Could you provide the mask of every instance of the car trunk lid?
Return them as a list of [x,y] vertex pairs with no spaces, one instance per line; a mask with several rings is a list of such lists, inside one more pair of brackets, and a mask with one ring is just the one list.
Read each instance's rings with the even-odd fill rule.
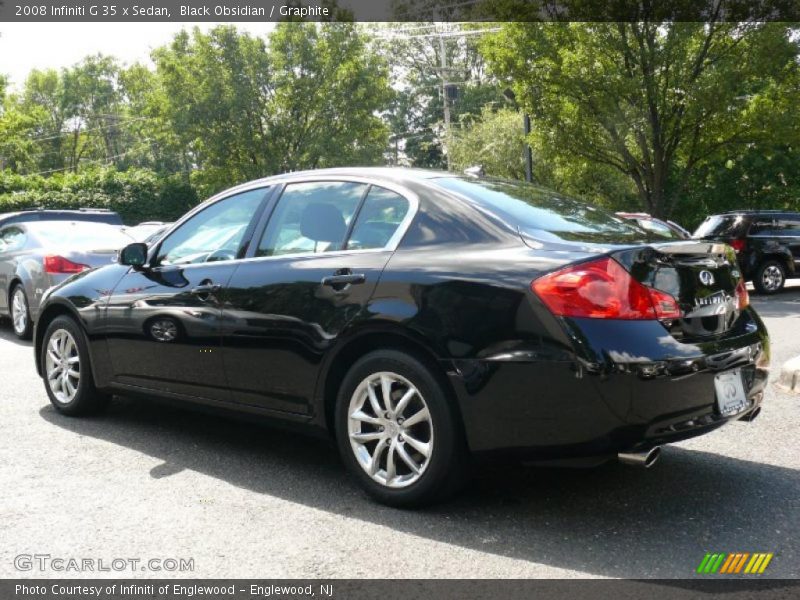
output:
[[610,253],[636,280],[643,284],[669,294],[677,300],[683,314],[682,318],[665,323],[674,337],[681,339],[699,338],[722,335],[733,326],[745,301],[746,292],[733,249],[726,244],[704,241],[679,241],[620,249]]

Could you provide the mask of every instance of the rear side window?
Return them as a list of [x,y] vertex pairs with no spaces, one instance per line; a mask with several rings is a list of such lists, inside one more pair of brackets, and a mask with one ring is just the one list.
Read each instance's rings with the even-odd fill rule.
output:
[[695,231],[693,235],[694,238],[717,237],[738,237],[743,235],[747,225],[747,221],[743,215],[713,215],[706,218]]
[[308,182],[287,185],[270,219],[257,249],[256,256],[275,256],[304,253],[320,253],[342,249],[350,222],[367,188],[366,184],[347,182]]
[[771,218],[761,218],[754,222],[749,231],[749,235],[767,235],[789,237],[800,236],[800,219],[782,215]]
[[436,178],[433,182],[450,191],[455,192],[488,211],[522,233],[542,239],[590,242],[631,242],[658,237],[598,208],[560,195],[535,185],[499,180],[474,180],[454,177],[450,178]]
[[1,232],[0,233],[0,251],[5,252],[12,252],[20,249],[25,244],[26,236],[22,229],[18,227],[9,227]]
[[409,202],[405,197],[384,188],[372,187],[369,192],[360,210],[347,245],[347,249],[372,249],[385,247],[396,232],[409,211]]

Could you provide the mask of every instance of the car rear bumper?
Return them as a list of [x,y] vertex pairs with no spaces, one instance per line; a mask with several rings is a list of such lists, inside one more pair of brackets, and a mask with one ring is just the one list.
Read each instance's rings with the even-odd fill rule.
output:
[[[573,360],[547,360],[520,353],[498,360],[460,360],[450,363],[450,377],[458,398],[469,447],[475,452],[512,452],[527,458],[550,459],[588,457],[641,449],[702,435],[731,421],[746,418],[760,409],[769,369],[769,340],[765,327],[752,308],[742,312],[735,328],[720,340],[690,343],[677,342],[657,321],[620,321],[589,319],[571,319],[563,322],[576,346]],[[716,405],[715,376],[735,368],[742,373],[748,406],[736,415],[722,417]]]

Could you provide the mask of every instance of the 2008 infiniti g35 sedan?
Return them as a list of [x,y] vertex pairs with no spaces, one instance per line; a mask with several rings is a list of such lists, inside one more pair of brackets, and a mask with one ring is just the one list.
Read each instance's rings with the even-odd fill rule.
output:
[[613,457],[646,465],[655,459],[659,445],[703,434],[733,420],[751,420],[760,412],[769,359],[768,333],[750,303],[733,251],[723,244],[693,241],[665,242],[601,210],[532,185],[419,170],[362,168],[314,171],[267,178],[223,192],[190,212],[151,248],[133,243],[121,251],[119,263],[79,274],[52,290],[42,304],[35,330],[35,359],[51,402],[64,415],[82,415],[100,409],[111,393],[139,393],[279,419],[334,436],[346,465],[369,493],[388,505],[409,506],[430,502],[458,488],[471,455],[504,453],[523,460],[598,463]]

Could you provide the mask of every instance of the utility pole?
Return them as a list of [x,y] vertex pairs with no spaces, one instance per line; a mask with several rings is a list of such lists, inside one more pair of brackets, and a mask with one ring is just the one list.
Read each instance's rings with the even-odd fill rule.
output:
[[525,171],[526,181],[530,183],[533,181],[532,172],[532,151],[528,137],[531,131],[530,115],[526,112],[523,117],[523,125],[525,137],[525,145],[524,149],[525,161]]
[[441,69],[442,91],[445,131],[445,149],[448,171],[451,167],[451,163],[448,145],[449,146],[451,126],[450,108],[448,94],[446,46],[445,45],[444,36],[439,35],[439,45],[441,57]]

